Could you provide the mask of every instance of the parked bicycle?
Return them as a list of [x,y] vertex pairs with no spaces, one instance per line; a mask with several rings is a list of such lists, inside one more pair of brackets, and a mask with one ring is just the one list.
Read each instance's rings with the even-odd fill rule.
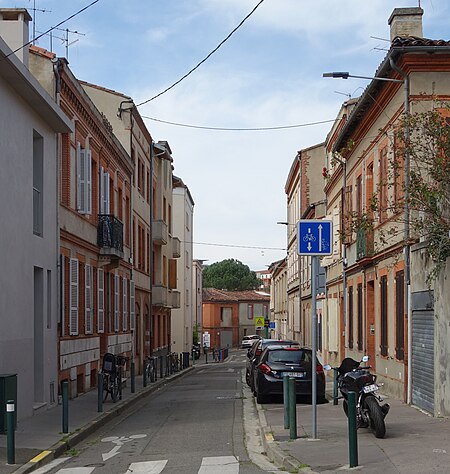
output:
[[128,358],[124,356],[118,355],[117,356],[111,353],[105,353],[102,366],[103,382],[103,401],[106,401],[109,393],[114,404],[118,399],[122,399],[122,380],[123,368]]
[[151,357],[147,356],[145,362],[145,369],[144,367],[145,372],[146,380],[152,382],[152,383],[156,381],[157,379],[157,368],[156,357]]

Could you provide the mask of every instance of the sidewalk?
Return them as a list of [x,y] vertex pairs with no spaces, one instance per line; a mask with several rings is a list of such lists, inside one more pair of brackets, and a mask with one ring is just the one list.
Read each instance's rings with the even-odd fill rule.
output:
[[[428,416],[420,411],[399,401],[385,398],[392,407],[386,418],[386,435],[384,439],[378,439],[367,429],[358,429],[358,467],[350,470],[349,463],[347,420],[342,408],[342,399],[336,407],[332,402],[317,405],[317,440],[309,439],[312,423],[312,414],[311,405],[297,404],[297,412],[298,440],[289,440],[289,430],[284,429],[284,412],[282,400],[278,404],[257,405],[262,427],[263,444],[269,458],[289,472],[334,473],[360,470],[366,473],[383,474],[398,473],[421,474],[450,472],[450,420]],[[327,383],[327,393],[332,394],[332,383]]]
[[[103,404],[103,412],[98,412],[97,390],[93,390],[69,401],[69,434],[62,434],[62,406],[56,406],[18,422],[15,434],[15,465],[7,465],[6,435],[0,435],[0,473],[10,473],[14,472],[22,474],[30,472],[42,465],[61,455],[119,414],[147,395],[176,379],[186,374],[192,370],[192,361],[190,361],[191,366],[181,371],[152,383],[148,382],[147,387],[143,387],[143,376],[135,376],[135,393],[131,394],[131,380],[127,379],[127,384],[123,389],[122,400],[113,404],[109,396]],[[194,364],[199,365],[205,364],[204,355]]]

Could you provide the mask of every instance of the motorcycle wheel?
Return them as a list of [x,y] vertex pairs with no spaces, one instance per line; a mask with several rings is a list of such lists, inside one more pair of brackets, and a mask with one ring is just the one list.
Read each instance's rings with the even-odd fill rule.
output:
[[368,411],[368,415],[370,420],[370,427],[371,431],[375,434],[376,438],[384,438],[386,431],[383,413],[377,401],[374,397],[370,396],[365,399],[364,403]]

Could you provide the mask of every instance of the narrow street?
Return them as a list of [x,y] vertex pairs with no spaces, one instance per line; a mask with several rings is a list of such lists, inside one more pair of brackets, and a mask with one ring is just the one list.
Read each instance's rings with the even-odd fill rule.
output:
[[[122,474],[135,472],[156,474],[161,472],[179,474],[199,473],[204,474],[214,473],[247,474],[277,471],[261,454],[257,439],[256,412],[252,413],[253,404],[243,398],[242,385],[242,370],[245,366],[245,350],[234,353],[226,363],[211,363],[202,366],[171,384],[152,394],[134,408],[103,428],[66,456],[36,471],[40,474],[45,473],[74,474],[107,473]],[[248,440],[245,433],[244,417],[247,421]]]

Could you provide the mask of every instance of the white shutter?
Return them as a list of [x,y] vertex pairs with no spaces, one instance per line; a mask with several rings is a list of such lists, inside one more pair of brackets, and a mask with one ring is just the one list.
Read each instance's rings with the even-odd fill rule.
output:
[[92,212],[92,155],[90,150],[86,150],[85,154],[86,166],[86,181],[85,185],[86,193],[86,197],[85,206],[86,204],[85,212],[90,215]]
[[120,277],[116,274],[114,278],[115,283],[114,294],[115,295],[114,302],[114,329],[117,333],[119,330],[120,300]]
[[79,142],[77,142],[76,155],[76,180],[77,178],[76,187],[76,209],[81,211],[82,207],[82,193],[81,184],[82,180],[81,173],[82,167],[81,150],[81,146]]
[[78,335],[78,259],[70,259],[70,316],[69,327],[70,325],[69,334],[72,335]]
[[65,259],[64,255],[60,255],[60,280],[61,296],[60,300],[61,304],[60,310],[61,332],[61,336],[65,337],[65,280]]
[[100,187],[99,206],[100,214],[104,214],[104,180],[103,176],[104,174],[104,170],[102,166],[100,166],[99,177],[99,189]]
[[130,328],[133,332],[135,329],[135,282],[130,280]]
[[86,264],[85,267],[85,334],[91,334],[93,331],[92,305],[92,269],[91,265]]
[[105,172],[101,167],[101,188],[100,201],[101,214],[109,214],[110,205],[109,201],[110,183],[109,177],[109,173]]
[[123,277],[123,316],[122,327],[123,331],[127,331],[128,329],[128,302],[129,304],[128,298],[127,283],[127,279]]
[[102,269],[98,269],[97,274],[97,287],[98,291],[97,296],[97,302],[98,310],[97,312],[98,316],[97,327],[98,333],[104,333],[104,272]]
[[80,165],[79,176],[79,191],[80,189],[79,198],[79,206],[78,211],[83,214],[86,212],[86,199],[87,195],[86,188],[86,172],[87,174],[86,165],[86,153],[84,149],[80,149],[80,157],[79,161]]

